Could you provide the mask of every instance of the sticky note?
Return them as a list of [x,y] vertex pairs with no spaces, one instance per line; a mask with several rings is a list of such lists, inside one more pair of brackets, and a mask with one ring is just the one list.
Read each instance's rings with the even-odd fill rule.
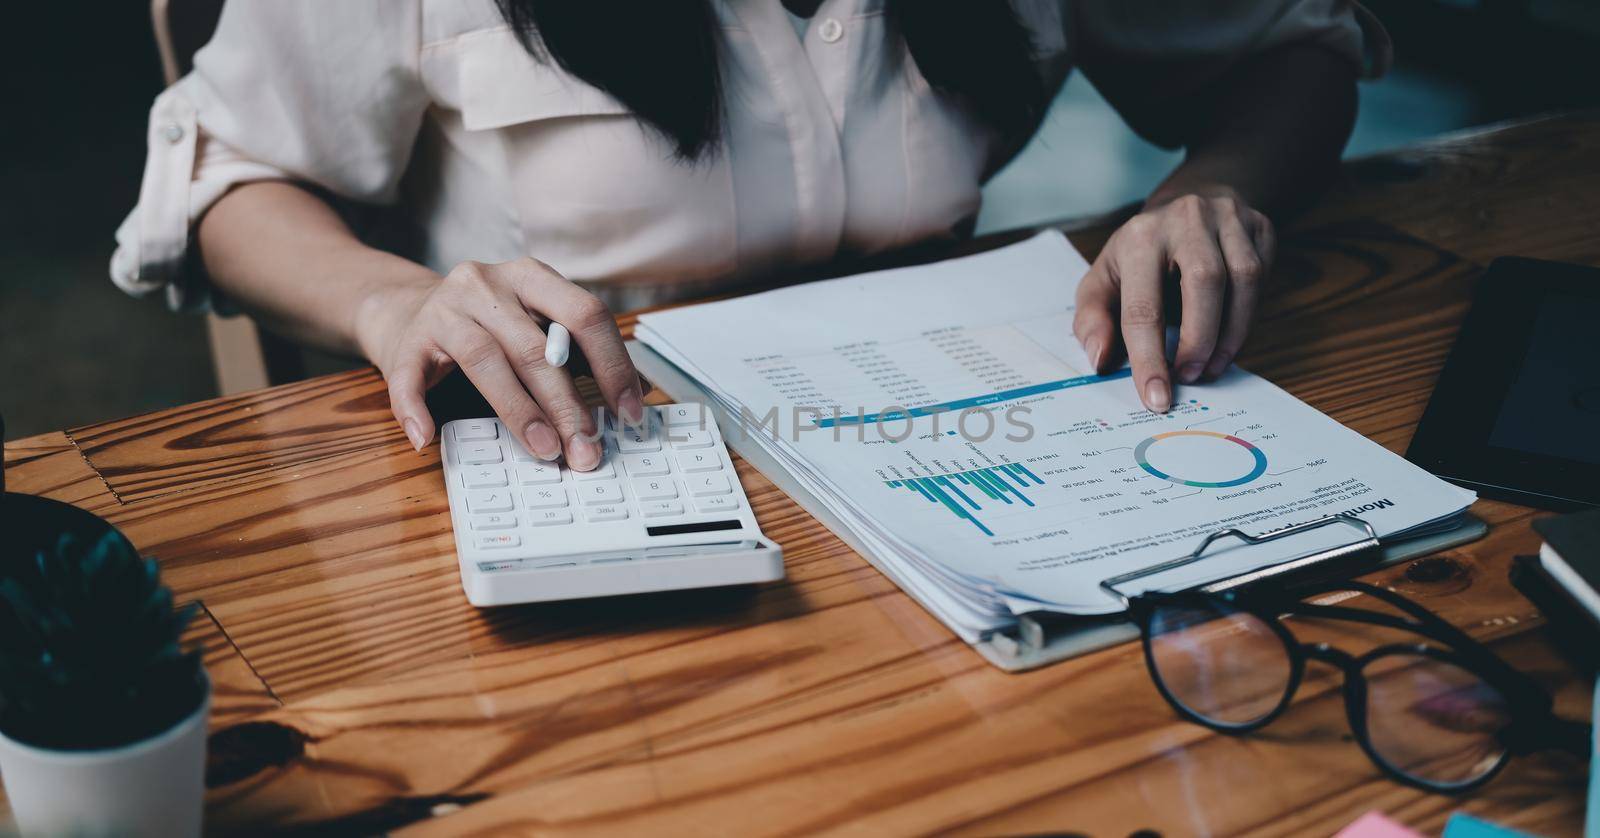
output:
[[1371,811],[1354,821],[1336,834],[1334,838],[1422,838],[1419,834],[1376,811]]
[[[1585,835],[1600,835],[1600,772],[1600,747],[1595,747],[1592,752],[1586,816]],[[1596,724],[1596,730],[1600,730],[1600,680],[1596,684],[1595,702],[1592,710],[1593,720]]]
[[1447,821],[1442,838],[1533,838],[1525,833],[1494,824],[1488,821],[1457,811]]

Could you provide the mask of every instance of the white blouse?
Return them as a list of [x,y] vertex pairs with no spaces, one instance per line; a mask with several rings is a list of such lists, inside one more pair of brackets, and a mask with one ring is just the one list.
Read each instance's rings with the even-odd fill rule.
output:
[[[724,42],[725,134],[721,152],[693,164],[676,161],[670,145],[607,94],[528,54],[488,0],[228,0],[214,38],[196,57],[194,71],[157,97],[151,113],[148,156],[138,204],[118,231],[111,278],[132,295],[164,291],[173,308],[204,308],[212,302],[205,279],[187,256],[193,223],[234,184],[281,178],[317,186],[352,217],[380,219],[357,227],[366,238],[444,272],[463,260],[502,261],[532,254],[623,310],[736,282],[775,268],[870,253],[965,232],[979,209],[980,185],[1018,149],[931,90],[904,49],[891,54],[881,0],[824,0],[800,38],[780,0],[714,0]],[[1011,0],[1033,37],[1038,68],[1053,91],[1076,63],[1094,76],[1134,62],[1160,70],[1101,87],[1117,108],[1175,99],[1205,84],[1247,53],[1302,40],[1324,45],[1372,76],[1387,62],[1387,37],[1366,10],[1347,0]],[[886,68],[886,55],[907,56]]]

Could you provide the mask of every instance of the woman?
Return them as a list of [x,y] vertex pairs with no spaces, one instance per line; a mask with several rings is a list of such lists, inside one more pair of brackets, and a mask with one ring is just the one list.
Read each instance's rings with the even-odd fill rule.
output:
[[[534,453],[589,470],[602,456],[570,373],[543,364],[544,324],[568,326],[608,405],[632,423],[643,417],[641,383],[623,348],[610,312],[730,285],[778,268],[857,256],[970,231],[983,182],[1026,142],[1071,67],[1079,65],[1140,134],[1188,154],[1137,215],[1115,233],[1080,286],[1076,335],[1101,371],[1128,355],[1143,402],[1157,412],[1169,407],[1172,384],[1219,375],[1241,348],[1274,247],[1268,216],[1301,198],[1333,169],[1353,121],[1356,77],[1381,70],[1387,43],[1380,27],[1348,0],[784,0],[228,0],[214,40],[197,56],[195,71],[155,101],[141,202],[119,232],[112,278],[133,294],[165,290],[174,307],[237,306],[294,339],[366,356],[384,373],[395,417],[419,450],[434,433],[423,391],[458,366]],[[1163,343],[1165,313],[1181,308],[1180,341],[1170,370]]]

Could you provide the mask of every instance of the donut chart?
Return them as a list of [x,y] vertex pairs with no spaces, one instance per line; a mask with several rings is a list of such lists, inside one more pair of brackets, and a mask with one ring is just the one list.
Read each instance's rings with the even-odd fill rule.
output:
[[[1134,458],[1140,467],[1153,476],[1176,484],[1199,488],[1226,488],[1238,486],[1251,482],[1264,474],[1267,467],[1267,458],[1261,450],[1250,442],[1228,434],[1199,430],[1178,430],[1156,434],[1140,442],[1134,450]],[[1213,474],[1190,476],[1171,474],[1151,464],[1150,459],[1151,449],[1162,441],[1176,438],[1203,438],[1217,440],[1216,444],[1241,447],[1251,455],[1250,465],[1240,475],[1237,467],[1228,475]],[[1226,478],[1208,480],[1196,479],[1201,476]],[[1239,459],[1235,456],[1227,459]]]

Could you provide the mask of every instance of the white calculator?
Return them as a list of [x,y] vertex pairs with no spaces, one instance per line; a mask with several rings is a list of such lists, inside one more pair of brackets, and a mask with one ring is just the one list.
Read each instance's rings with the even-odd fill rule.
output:
[[702,404],[687,403],[647,408],[647,428],[628,429],[611,416],[603,416],[605,457],[595,470],[577,473],[559,462],[538,460],[496,419],[464,419],[445,423],[442,438],[444,471],[463,587],[472,605],[487,606],[766,582],[784,578],[781,548],[761,534],[713,416]]

